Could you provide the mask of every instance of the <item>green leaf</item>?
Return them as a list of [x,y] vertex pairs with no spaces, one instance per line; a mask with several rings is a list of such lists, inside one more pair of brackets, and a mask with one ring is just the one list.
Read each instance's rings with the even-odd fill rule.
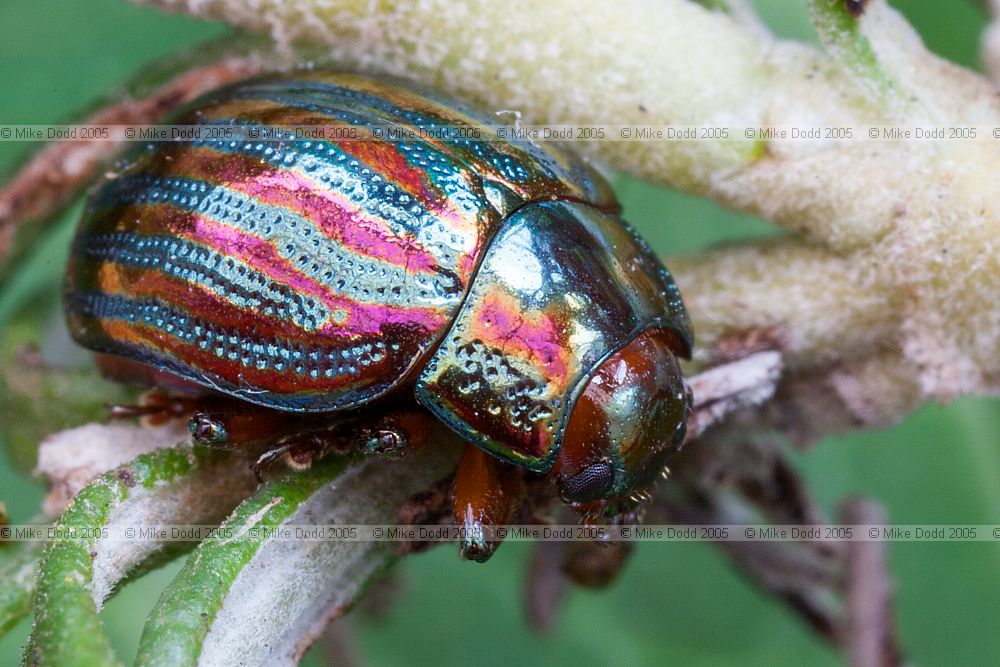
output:
[[[224,523],[218,535],[203,542],[161,597],[147,621],[140,644],[137,665],[155,666],[247,664],[262,660],[271,665],[293,665],[330,618],[345,611],[365,589],[369,582],[395,560],[394,543],[296,537],[295,526],[370,524],[395,524],[400,506],[413,494],[422,491],[454,469],[458,455],[451,435],[442,427],[424,451],[400,460],[347,457],[326,459],[304,472],[289,471],[267,482]],[[280,527],[291,531],[290,539],[263,539]]]
[[158,542],[107,539],[114,529],[132,525],[143,526],[158,523],[213,523],[250,492],[255,480],[244,458],[185,445],[146,454],[104,475],[83,489],[72,501],[54,526],[58,536],[46,546],[39,574],[34,611],[34,625],[23,660],[32,665],[86,666],[120,664],[97,617],[100,606],[122,580],[176,556],[176,543],[171,549]]
[[0,551],[0,636],[8,631],[30,612],[32,597],[34,593],[36,575],[40,559],[42,542],[36,541],[7,544]]
[[877,56],[868,38],[861,33],[858,16],[853,15],[848,9],[848,3],[844,0],[810,0],[810,6],[813,23],[823,45],[830,53],[862,79],[871,83],[880,96],[889,97],[894,90],[898,90],[898,85],[891,76],[881,66]]

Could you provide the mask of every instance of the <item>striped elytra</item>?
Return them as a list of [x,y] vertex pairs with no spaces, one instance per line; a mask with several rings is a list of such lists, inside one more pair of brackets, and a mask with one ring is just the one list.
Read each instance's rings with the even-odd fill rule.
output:
[[[643,445],[633,430],[614,426],[633,411],[661,409],[683,423],[689,401],[672,355],[688,356],[693,341],[689,322],[673,279],[647,246],[618,216],[618,205],[607,183],[583,161],[548,144],[495,140],[492,117],[432,92],[396,81],[339,73],[308,71],[254,78],[213,92],[173,115],[172,124],[249,128],[311,126],[360,129],[365,138],[270,141],[215,139],[144,144],[131,151],[93,193],[75,240],[66,285],[66,312],[72,336],[86,347],[139,362],[207,389],[280,411],[332,413],[375,404],[384,397],[405,391],[468,441],[500,459],[534,471],[558,470],[567,479],[593,462],[557,463],[573,407],[603,366],[639,338],[652,336],[663,344],[639,346],[667,360],[668,374],[651,380],[622,370],[621,386],[603,407],[606,443],[595,455],[613,469],[598,497],[627,494],[639,476],[623,452],[646,445],[659,453],[678,444],[673,431]],[[427,125],[482,129],[479,140],[467,131],[446,138],[370,139],[373,126],[418,130]]]

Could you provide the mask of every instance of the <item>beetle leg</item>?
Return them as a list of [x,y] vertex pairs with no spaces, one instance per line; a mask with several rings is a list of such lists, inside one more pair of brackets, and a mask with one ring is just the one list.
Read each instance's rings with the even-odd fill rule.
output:
[[192,422],[194,430],[206,429],[206,439],[218,438],[220,433],[225,434],[227,445],[232,446],[234,439],[245,445],[271,443],[260,455],[253,466],[257,473],[273,461],[280,459],[292,470],[306,470],[313,462],[331,452],[342,453],[352,450],[358,450],[366,454],[399,457],[411,454],[424,446],[432,429],[434,418],[424,410],[402,410],[382,415],[370,413],[347,418],[342,417],[323,423],[314,418],[298,418],[297,422],[284,413],[260,414],[260,411],[239,415],[218,415],[198,414]]
[[253,471],[260,480],[263,469],[275,461],[280,460],[291,470],[300,471],[308,469],[314,461],[332,451],[342,452],[345,447],[330,434],[325,438],[319,433],[313,432],[288,437],[277,444],[264,450],[252,464]]
[[108,406],[109,418],[113,420],[139,418],[142,424],[146,426],[156,426],[161,425],[173,419],[187,417],[197,410],[202,403],[202,399],[198,397],[182,395],[174,395],[158,389],[151,389],[141,394],[138,403],[134,405],[122,405],[118,404]]
[[562,563],[563,572],[576,584],[591,588],[603,588],[614,582],[634,549],[634,544],[627,542],[616,542],[610,543],[595,541],[579,541],[568,544]]
[[402,457],[416,452],[426,444],[436,419],[431,414],[422,408],[416,409],[401,409],[376,418],[368,425],[363,426],[359,429],[360,449],[367,454],[377,454],[392,457]]
[[[595,540],[570,543],[565,553],[562,567],[566,575],[578,585],[593,588],[603,588],[614,582],[633,550],[633,544],[626,542],[611,542]],[[582,525],[630,526],[641,524],[645,509],[640,503],[648,497],[645,491],[629,497],[574,504],[572,508]]]
[[329,416],[325,423],[313,417],[271,410],[248,404],[236,404],[226,408],[201,411],[196,413],[189,422],[189,430],[196,441],[205,446],[227,448],[243,448],[274,444],[286,437],[330,429]]
[[501,540],[492,532],[494,527],[509,523],[520,504],[523,493],[523,475],[520,469],[502,462],[472,445],[467,445],[456,473],[453,490],[454,496],[454,511],[456,522],[464,529],[460,543],[461,555],[467,559],[484,562],[490,558]]

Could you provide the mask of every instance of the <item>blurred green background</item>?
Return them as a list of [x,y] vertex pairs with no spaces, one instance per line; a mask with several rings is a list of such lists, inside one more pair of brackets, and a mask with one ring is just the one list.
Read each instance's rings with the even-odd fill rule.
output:
[[[617,586],[604,593],[574,591],[552,634],[542,638],[528,630],[521,607],[527,545],[508,544],[485,566],[460,562],[453,548],[443,548],[406,560],[398,569],[402,585],[393,605],[380,619],[356,614],[357,651],[368,664],[508,664],[513,661],[550,664],[715,664],[766,665],[837,664],[839,658],[786,610],[748,585],[710,545],[643,544]],[[884,501],[893,523],[1000,523],[1000,406],[995,400],[969,399],[945,407],[927,406],[896,428],[824,440],[796,461],[825,507],[831,510],[842,497],[861,493]],[[225,28],[130,5],[124,0],[0,0],[0,123],[56,123],[67,120],[149,61],[223,33]],[[915,664],[983,664],[1000,654],[1000,544],[896,544],[890,550],[903,645]],[[621,177],[615,182],[628,216],[663,253],[688,252],[720,241],[772,233],[768,224],[726,211],[714,205]],[[901,0],[892,3],[905,12],[936,52],[970,67],[977,67],[978,37],[987,19],[975,1]],[[54,303],[72,221],[80,213],[77,206],[0,290],[0,331],[25,304]],[[167,567],[134,584],[109,603],[102,617],[122,656],[133,656],[143,619],[177,567]],[[35,514],[43,489],[1,462],[0,499],[6,502],[15,523]],[[757,0],[762,13],[780,34],[813,41],[803,0]],[[0,665],[15,664],[29,627],[24,623],[0,642]],[[0,143],[0,170],[9,171],[32,148],[25,143]],[[318,650],[306,662],[323,665]]]

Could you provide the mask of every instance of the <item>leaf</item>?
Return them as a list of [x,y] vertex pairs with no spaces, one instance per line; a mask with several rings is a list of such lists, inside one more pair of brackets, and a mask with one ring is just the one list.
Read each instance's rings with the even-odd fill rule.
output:
[[859,30],[859,19],[848,7],[863,6],[869,1],[827,0],[809,0],[813,22],[823,44],[827,50],[856,74],[874,85],[874,89],[883,97],[888,97],[894,89],[898,89],[898,85],[893,79],[881,66],[869,40]]
[[31,541],[1,545],[5,548],[0,549],[0,636],[7,632],[22,618],[30,612],[35,580],[41,552],[41,541]]
[[[294,665],[329,620],[343,613],[365,589],[369,582],[396,559],[394,543],[296,537],[295,526],[328,525],[397,524],[399,507],[413,494],[425,489],[455,468],[458,452],[447,443],[454,438],[442,428],[424,451],[401,460],[342,458],[327,458],[305,472],[287,472],[268,482],[236,509],[217,535],[199,545],[177,577],[165,591],[147,621],[136,664],[150,666],[255,664]],[[290,538],[264,540],[266,531],[291,530]]]
[[246,460],[239,456],[182,445],[145,454],[104,475],[80,491],[54,526],[58,536],[46,547],[38,579],[34,613],[34,625],[24,657],[25,663],[36,665],[83,666],[119,664],[97,615],[102,603],[126,577],[176,554],[162,542],[106,539],[129,526],[141,527],[153,524],[212,523],[219,520],[254,487],[255,482]]

